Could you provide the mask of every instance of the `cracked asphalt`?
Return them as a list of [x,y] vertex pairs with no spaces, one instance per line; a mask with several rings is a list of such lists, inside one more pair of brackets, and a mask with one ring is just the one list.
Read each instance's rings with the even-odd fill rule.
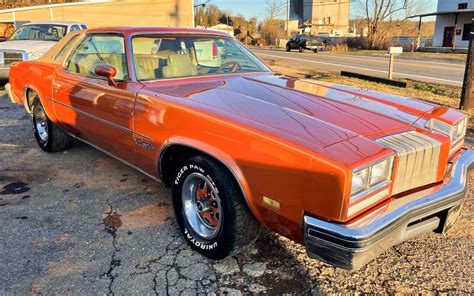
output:
[[180,235],[174,218],[168,189],[119,162],[84,144],[79,144],[64,153],[46,154],[38,148],[32,134],[30,120],[21,106],[14,106],[1,92],[0,108],[0,294],[106,294],[113,295],[136,294],[183,295],[206,294],[295,294],[302,295],[372,293],[474,294],[474,206],[472,185],[474,175],[470,175],[470,189],[461,219],[448,235],[429,234],[390,249],[358,272],[350,272],[334,268],[306,256],[304,248],[275,234],[264,233],[246,253],[218,262],[207,259],[192,251]]

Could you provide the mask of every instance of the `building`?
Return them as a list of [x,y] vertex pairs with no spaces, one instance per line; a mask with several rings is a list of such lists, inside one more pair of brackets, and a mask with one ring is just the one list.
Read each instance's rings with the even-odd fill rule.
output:
[[435,35],[433,41],[433,46],[435,47],[455,50],[456,49],[468,49],[472,22],[474,17],[474,0],[438,0],[438,4],[437,11],[430,13],[414,16],[412,17],[420,17],[420,23],[423,17],[436,16]]
[[207,28],[209,29],[224,32],[228,34],[233,37],[234,37],[234,27],[229,25],[220,23],[214,26]]
[[27,22],[46,21],[75,21],[87,24],[89,28],[112,26],[169,26],[194,27],[194,17],[193,0],[96,0],[88,0],[88,1],[60,4],[42,5],[0,10],[0,22],[13,22],[16,24]]
[[337,36],[347,34],[349,31],[350,1],[344,0],[290,0],[289,15],[289,20],[298,20],[300,29],[305,28],[310,28],[312,34],[328,34]]

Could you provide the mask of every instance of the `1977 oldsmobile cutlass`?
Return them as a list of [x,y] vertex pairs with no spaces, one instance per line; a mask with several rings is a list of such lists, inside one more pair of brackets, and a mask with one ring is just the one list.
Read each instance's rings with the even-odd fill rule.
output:
[[459,217],[467,186],[466,177],[474,161],[474,152],[463,149],[467,118],[460,112],[424,102],[345,86],[297,80],[277,75],[243,46],[225,34],[208,30],[176,28],[103,28],[71,33],[38,60],[12,64],[8,90],[12,102],[22,104],[32,116],[35,139],[46,153],[64,150],[77,138],[119,159],[171,187],[176,218],[183,234],[192,247],[207,257],[218,259],[237,253],[257,238],[261,225],[306,246],[309,256],[345,269],[358,269],[392,245],[429,231],[446,232]]

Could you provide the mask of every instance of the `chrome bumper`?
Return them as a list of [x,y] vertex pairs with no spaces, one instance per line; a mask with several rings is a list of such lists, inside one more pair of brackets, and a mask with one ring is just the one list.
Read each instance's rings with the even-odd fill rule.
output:
[[449,210],[458,210],[463,203],[466,192],[468,172],[474,167],[474,151],[465,150],[453,165],[452,176],[451,180],[446,184],[394,200],[391,204],[376,210],[365,217],[350,224],[339,224],[329,222],[308,216],[304,216],[304,229],[305,245],[309,256],[341,268],[352,270],[359,269],[384,251],[396,244],[430,231],[443,232],[448,223],[451,227],[454,221],[446,222]]
[[19,104],[20,103],[18,99],[13,93],[11,87],[11,86],[8,82],[4,87],[12,103],[17,104]]

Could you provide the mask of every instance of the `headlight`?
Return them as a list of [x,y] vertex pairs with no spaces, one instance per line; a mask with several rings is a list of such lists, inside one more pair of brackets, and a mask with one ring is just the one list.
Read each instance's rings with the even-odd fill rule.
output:
[[464,137],[466,133],[467,125],[468,118],[466,117],[454,125],[450,125],[441,121],[436,119],[432,119],[427,122],[426,127],[432,131],[448,136],[450,138],[451,144],[455,144]]
[[367,198],[364,197],[368,196],[373,190],[380,189],[389,184],[392,176],[392,169],[394,160],[394,156],[391,156],[365,167],[354,170],[352,177],[351,190],[351,194],[348,212],[348,217],[350,217],[362,210],[368,208],[384,198],[388,196],[389,191],[388,185],[386,189]]
[[391,163],[390,163],[388,159],[386,160],[376,164],[371,168],[370,175],[369,186],[374,186],[379,184],[389,179],[390,175],[389,168]]
[[368,174],[368,168],[361,170],[353,173],[352,180],[351,191],[351,195],[357,194],[358,193],[366,189],[367,188]]
[[351,199],[355,196],[370,190],[374,187],[382,183],[389,181],[391,178],[392,167],[394,158],[395,157],[391,156],[390,157],[369,166],[354,171],[352,178],[351,193]]
[[28,53],[28,60],[35,60],[40,58],[44,53],[45,52],[31,52],[33,53]]

